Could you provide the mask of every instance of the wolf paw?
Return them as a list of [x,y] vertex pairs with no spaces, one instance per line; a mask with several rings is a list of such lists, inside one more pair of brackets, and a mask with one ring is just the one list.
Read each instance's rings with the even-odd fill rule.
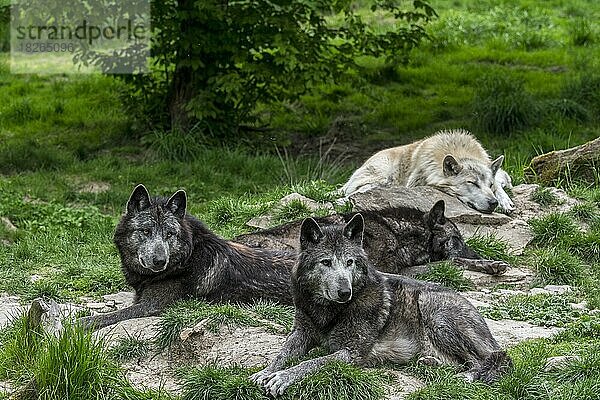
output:
[[282,395],[285,391],[294,381],[289,377],[287,371],[283,370],[271,374],[267,376],[266,381],[263,385],[266,391],[274,397]]
[[417,361],[418,364],[424,365],[432,367],[436,367],[442,365],[442,363],[440,360],[433,356],[422,356],[424,357],[420,357]]
[[272,373],[272,372],[265,368],[266,369],[264,369],[253,374],[249,377],[249,380],[254,383],[260,386],[264,386],[264,385],[268,378]]
[[500,275],[506,272],[506,271],[510,266],[509,264],[503,261],[490,261],[486,266],[487,273],[493,275]]

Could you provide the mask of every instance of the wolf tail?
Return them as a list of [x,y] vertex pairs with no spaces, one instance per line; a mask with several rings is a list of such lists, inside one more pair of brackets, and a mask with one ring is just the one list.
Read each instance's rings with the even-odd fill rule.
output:
[[507,373],[512,369],[513,365],[512,361],[506,352],[502,350],[494,351],[486,358],[485,358],[480,366],[475,369],[474,374],[474,378],[489,384],[499,380],[501,376]]

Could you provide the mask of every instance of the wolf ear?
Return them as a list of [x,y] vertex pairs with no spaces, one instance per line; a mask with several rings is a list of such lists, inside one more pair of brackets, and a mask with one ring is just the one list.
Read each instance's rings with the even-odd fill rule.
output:
[[504,156],[502,155],[501,155],[493,161],[492,162],[490,167],[492,171],[492,176],[495,176],[497,172],[500,168],[502,165],[504,160]]
[[134,189],[127,203],[126,210],[127,214],[132,214],[146,209],[150,206],[151,202],[149,193],[143,184],[138,184]]
[[323,239],[324,235],[321,229],[318,224],[314,219],[309,217],[304,220],[301,226],[300,239],[301,249],[306,249],[309,245],[318,243]]
[[362,244],[363,239],[364,227],[364,220],[363,216],[359,213],[358,213],[344,226],[343,233],[345,237],[351,240],[360,242]]
[[462,167],[458,162],[452,155],[448,154],[449,155],[446,155],[443,161],[443,171],[445,176],[453,176],[457,175],[461,172],[462,168]]
[[170,210],[175,216],[179,218],[183,218],[186,212],[186,208],[187,200],[186,192],[183,190],[179,190],[171,196],[168,200],[166,204],[166,208]]
[[429,212],[428,212],[426,217],[427,221],[429,227],[432,228],[436,225],[442,225],[446,223],[446,218],[444,214],[445,212],[445,204],[444,200],[440,200],[436,202]]

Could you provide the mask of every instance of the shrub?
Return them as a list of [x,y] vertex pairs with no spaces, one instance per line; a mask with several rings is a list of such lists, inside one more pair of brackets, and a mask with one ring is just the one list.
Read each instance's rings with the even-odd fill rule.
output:
[[539,107],[532,95],[525,89],[523,80],[509,75],[494,74],[485,76],[478,82],[473,105],[475,124],[481,129],[491,133],[507,134],[533,125],[536,121]]

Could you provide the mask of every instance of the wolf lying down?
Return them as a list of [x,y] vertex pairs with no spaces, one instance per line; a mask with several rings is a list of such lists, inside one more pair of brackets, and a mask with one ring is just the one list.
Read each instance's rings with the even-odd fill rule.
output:
[[[316,370],[330,360],[339,360],[359,365],[372,365],[387,362],[403,364],[415,357],[430,365],[444,364],[465,365],[468,369],[463,376],[470,381],[477,379],[488,383],[498,379],[513,363],[492,336],[483,318],[469,302],[454,292],[440,286],[378,271],[371,265],[363,248],[364,220],[358,213],[344,226],[331,226],[320,228],[316,221],[309,218],[302,224],[300,237],[301,251],[292,273],[292,290],[296,309],[294,326],[280,353],[268,367],[249,378],[274,396],[281,395],[290,385]],[[296,366],[284,369],[290,359],[305,356],[310,349],[320,345],[331,351],[329,355],[302,362]]]
[[[83,325],[98,329],[128,319],[156,315],[173,302],[187,298],[198,298],[213,302],[231,301],[245,303],[260,299],[265,299],[284,304],[292,304],[290,285],[290,274],[297,257],[296,250],[279,251],[252,247],[233,241],[223,240],[209,230],[198,220],[186,212],[187,197],[184,191],[178,191],[169,198],[151,198],[146,188],[139,184],[131,195],[114,235],[114,241],[118,249],[126,282],[135,289],[135,300],[132,306],[115,312],[82,318]],[[506,263],[483,260],[465,244],[456,226],[444,216],[444,201],[437,203],[429,213],[406,209],[395,209],[374,213],[365,213],[368,235],[365,241],[368,253],[374,257],[376,266],[382,271],[398,273],[406,266],[452,258],[472,269],[481,269],[494,273],[504,272]],[[353,214],[340,216],[348,220]]]

